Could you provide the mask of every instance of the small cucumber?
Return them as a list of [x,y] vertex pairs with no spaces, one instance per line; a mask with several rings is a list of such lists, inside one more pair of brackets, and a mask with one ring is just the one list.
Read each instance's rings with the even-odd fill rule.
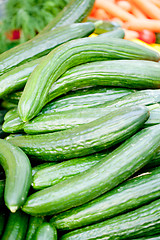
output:
[[88,226],[84,228],[69,232],[61,237],[61,240],[82,240],[96,239],[94,240],[101,239],[107,240],[116,239],[129,239],[141,237],[146,236],[150,234],[154,235],[152,234],[160,233],[160,227],[159,229],[160,221],[160,199],[154,201],[147,205],[141,207],[135,210],[110,219],[103,222]]
[[91,22],[95,24],[95,29],[94,33],[98,34],[99,36],[99,34],[108,33],[112,31],[120,28],[120,24],[119,23],[115,21],[102,20],[98,20],[95,18],[89,17],[88,16],[87,21]]
[[149,117],[149,113],[146,107],[135,106],[133,107],[125,107],[120,109],[116,109],[115,111],[108,114],[89,123],[84,124],[74,128],[75,129],[69,129],[53,133],[32,135],[17,136],[17,137],[8,136],[6,139],[10,142],[18,146],[23,149],[25,153],[29,155],[34,156],[38,159],[49,161],[61,161],[64,159],[68,159],[72,158],[79,157],[91,154],[113,146],[121,142],[128,137],[134,134],[138,129],[142,127],[144,123]]
[[23,64],[30,61],[43,56],[49,53],[52,49],[61,44],[73,39],[78,38],[84,37],[89,35],[93,32],[95,28],[93,23],[77,23],[69,25],[56,28],[54,30],[47,33],[38,35],[26,42],[17,46],[6,51],[0,55],[0,75],[4,74],[4,73],[9,71],[15,67]]
[[4,233],[3,234],[1,240],[21,240],[25,239],[25,235],[27,230],[28,222],[28,215],[25,214],[19,210],[15,213],[10,213],[7,223],[5,227]]
[[100,162],[96,164],[89,169],[65,181],[39,191],[29,196],[22,208],[23,211],[34,215],[53,215],[83,204],[92,200],[108,191],[112,189],[127,179],[140,169],[152,159],[158,150],[160,146],[160,125],[156,125],[142,130],[137,133],[128,139],[117,148],[109,154],[103,158]]
[[[25,239],[26,240],[34,240],[34,238],[36,231],[41,224],[43,223],[44,219],[40,217],[30,216],[28,227],[27,232]],[[45,239],[47,240],[47,238]]]
[[147,172],[143,174],[129,180],[123,183],[112,190],[93,200],[85,204],[62,213],[58,215],[53,217],[50,222],[58,229],[65,230],[69,230],[74,229],[93,224],[123,213],[132,209],[135,209],[152,201],[160,198],[160,186],[159,182],[160,174],[160,167],[151,172]]
[[37,115],[46,103],[47,95],[52,84],[66,71],[70,68],[84,63],[98,61],[116,59],[136,59],[158,61],[160,57],[159,53],[150,49],[140,45],[133,42],[122,39],[118,39],[114,38],[110,39],[106,39],[105,37],[96,37],[94,38],[86,38],[73,40],[63,44],[51,51],[48,55],[44,57],[40,64],[35,68],[28,79],[18,105],[18,109],[19,115],[24,122],[28,121]]
[[46,222],[45,222],[41,224],[38,228],[35,234],[34,240],[57,240],[57,231],[55,227]]
[[5,188],[4,193],[4,198],[6,206],[10,209],[11,212],[15,212],[24,202],[27,196],[29,189],[31,185],[31,165],[29,160],[27,156],[21,149],[16,146],[13,145],[7,141],[2,139],[0,139],[0,163],[4,169],[6,176]]

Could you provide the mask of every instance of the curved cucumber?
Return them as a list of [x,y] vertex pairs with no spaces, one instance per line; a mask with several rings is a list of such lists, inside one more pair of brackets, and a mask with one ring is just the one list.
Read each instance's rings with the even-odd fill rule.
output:
[[45,222],[41,224],[38,228],[35,234],[34,240],[57,240],[57,231],[55,227],[50,225],[49,223]]
[[[30,216],[28,227],[27,232],[25,239],[26,240],[33,240],[35,235],[36,231],[41,224],[43,223],[44,219],[40,217]],[[45,239],[47,240],[47,238]]]
[[157,51],[153,51],[130,41],[122,39],[118,39],[114,38],[110,39],[106,39],[105,37],[97,37],[95,38],[86,38],[73,40],[66,43],[58,47],[50,52],[33,71],[28,80],[21,97],[18,106],[18,111],[21,119],[25,122],[31,119],[39,113],[42,108],[46,103],[47,95],[52,84],[66,71],[70,68],[79,65],[83,63],[113,59],[140,59],[153,60],[158,61],[160,57]]
[[67,130],[54,133],[31,135],[20,136],[14,137],[8,135],[7,140],[23,149],[25,153],[36,157],[43,160],[50,161],[61,161],[64,159],[68,159],[88,155],[108,148],[122,141],[136,132],[140,128],[142,127],[144,123],[148,118],[149,114],[146,107],[135,106],[121,109],[117,109],[117,110],[93,121],[74,128],[75,129],[67,129]]
[[24,63],[43,56],[49,53],[53,48],[72,39],[79,38],[87,36],[93,32],[95,28],[93,23],[77,23],[66,26],[59,27],[54,29],[54,30],[47,33],[38,35],[33,38],[30,40],[11,49],[7,51],[6,51],[0,55],[0,75],[11,70],[11,69]]
[[31,167],[30,162],[27,156],[21,149],[16,146],[13,145],[7,141],[2,139],[0,139],[0,163],[4,169],[5,170],[6,178],[4,194],[4,197],[5,203],[10,210],[11,212],[15,212],[24,202],[27,196],[29,189],[31,185]]
[[11,110],[7,116],[5,117],[6,119],[3,124],[2,126],[2,130],[5,132],[10,133],[23,132],[24,123],[20,118],[17,112],[17,110],[13,109],[15,110]]
[[8,239],[15,240],[21,240],[25,239],[25,235],[27,230],[28,222],[28,215],[25,214],[19,210],[15,213],[10,213],[7,223],[5,227],[5,229],[2,237],[1,240],[10,240]]
[[65,181],[55,185],[39,191],[29,196],[22,208],[25,212],[33,214],[44,215],[56,214],[77,206],[78,206],[90,201],[95,198],[112,189],[119,184],[124,181],[145,165],[154,156],[160,146],[160,124],[152,127],[144,129],[140,131],[128,139],[117,148],[105,157],[98,163],[89,169]]
[[123,213],[132,209],[135,209],[150,202],[159,198],[160,196],[160,186],[159,182],[160,174],[160,167],[150,172],[145,174],[145,173],[137,177],[131,179],[123,183],[117,187],[103,195],[85,204],[67,211],[56,216],[51,219],[50,223],[52,223],[57,229],[66,230],[74,229],[93,224],[94,223],[99,222],[112,217]]
[[139,237],[144,236],[155,233],[160,233],[160,228],[159,230],[160,222],[160,199],[149,204],[127,213],[113,218],[100,223],[96,224],[80,229],[70,232],[66,234],[61,237],[61,240],[79,240],[84,239],[82,240],[97,239],[103,239],[107,240],[116,239],[130,239],[135,238],[137,239]]

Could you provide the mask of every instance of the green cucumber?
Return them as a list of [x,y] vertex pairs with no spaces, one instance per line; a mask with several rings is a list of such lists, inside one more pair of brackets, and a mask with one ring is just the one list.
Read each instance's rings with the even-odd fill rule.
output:
[[115,21],[102,20],[98,20],[95,18],[89,17],[88,16],[87,21],[91,22],[95,24],[95,29],[94,33],[100,35],[98,34],[102,34],[105,33],[110,32],[117,29],[121,27],[119,23]]
[[31,167],[30,162],[27,156],[21,149],[16,146],[13,145],[7,141],[2,139],[0,139],[0,163],[4,169],[6,176],[5,188],[4,193],[4,198],[6,206],[10,209],[11,212],[15,212],[24,202],[27,196],[29,189],[31,185]]
[[6,51],[0,55],[0,75],[4,74],[4,73],[9,71],[15,67],[23,64],[30,61],[43,56],[47,54],[54,48],[59,45],[72,39],[79,38],[87,36],[93,32],[95,28],[93,23],[77,23],[69,25],[60,27],[59,27],[47,33],[38,35],[26,42]]
[[[60,182],[73,177],[74,176],[80,173],[85,171],[100,161],[107,153],[107,151],[105,151],[105,153],[102,152],[94,154],[84,157],[73,159],[54,165],[49,166],[46,162],[46,167],[38,170],[34,175],[32,182],[32,185],[34,189],[40,189],[54,185]],[[109,154],[109,149],[108,152]]]
[[22,208],[23,211],[34,215],[47,215],[56,214],[77,206],[78,206],[90,201],[95,198],[112,189],[127,179],[140,169],[152,159],[160,146],[160,125],[156,125],[142,130],[137,133],[128,139],[117,148],[109,154],[103,158],[100,162],[96,164],[89,169],[69,179],[50,187],[46,188],[35,193],[29,196]]
[[85,204],[62,213],[58,215],[53,217],[50,222],[58,229],[65,230],[69,230],[74,229],[93,224],[123,213],[132,209],[135,209],[152,201],[160,198],[160,186],[159,182],[160,176],[160,167],[151,172],[145,173],[137,177],[131,179],[123,183],[112,190],[93,200]]
[[4,180],[0,180],[0,205],[3,201],[4,197],[4,190],[5,184]]
[[52,162],[47,162],[45,163],[44,163],[37,165],[36,166],[32,168],[32,178],[35,174],[35,173],[45,168],[47,168],[56,164],[58,163]]
[[4,229],[6,217],[5,216],[1,211],[0,214],[0,238],[2,234]]
[[90,12],[93,6],[95,0],[71,0],[57,16],[41,31],[40,34],[48,32],[60,26],[64,26],[73,23],[80,22],[85,19]]
[[13,109],[13,108],[17,107],[17,104],[12,103],[6,100],[4,100],[3,102],[2,100],[1,107],[7,110]]
[[36,231],[41,224],[43,223],[44,219],[40,217],[30,216],[28,227],[27,232],[25,239],[26,240],[33,240],[35,235]]
[[160,59],[159,53],[150,49],[130,41],[115,38],[111,39],[107,39],[104,37],[97,37],[93,38],[86,38],[73,40],[63,44],[50,52],[33,71],[28,79],[18,105],[18,111],[21,119],[25,122],[31,119],[39,113],[42,108],[46,103],[47,95],[52,84],[66,71],[70,68],[79,65],[83,63],[113,59],[142,59],[157,61]]
[[57,240],[57,231],[55,227],[50,225],[49,223],[45,222],[41,224],[38,228],[35,234],[34,240]]
[[8,110],[4,116],[4,121],[8,119],[8,117],[9,119],[11,115],[12,117],[13,113],[14,115],[17,110],[18,109],[14,108],[9,110]]
[[156,104],[154,105],[155,107],[154,108],[150,110],[150,116],[148,120],[146,121],[145,126],[147,127],[151,125],[158,124],[160,123],[160,104]]
[[17,137],[8,136],[6,139],[10,142],[20,147],[27,154],[43,160],[50,161],[61,161],[64,159],[68,159],[72,158],[79,157],[91,154],[113,146],[122,141],[136,132],[140,128],[143,126],[144,122],[148,119],[149,115],[147,108],[139,106],[135,106],[133,107],[126,107],[118,109],[113,112],[95,120],[89,123],[84,124],[73,129],[69,129],[62,131],[53,133],[32,135],[17,136]]
[[2,130],[7,133],[10,133],[23,132],[24,123],[20,118],[17,112],[16,110],[15,112],[15,108],[14,110],[10,111],[9,112],[8,118],[7,116],[6,119],[3,124],[2,126]]
[[[100,104],[96,106],[85,108],[74,109],[74,108],[67,111],[56,112],[52,111],[53,112],[42,110],[41,113],[43,114],[40,114],[32,120],[24,124],[24,131],[29,134],[33,134],[51,132],[59,130],[63,130],[67,129],[93,121],[100,117],[101,117],[119,108],[127,106],[142,105],[148,105],[160,102],[160,90],[142,90],[134,93],[129,94],[113,101],[108,103]],[[47,104],[44,108],[45,109],[47,108]]]
[[125,33],[124,29],[120,28],[116,28],[118,29],[115,29],[111,31],[104,33],[100,34],[99,37],[103,37],[101,36],[105,37],[104,36],[111,38],[109,37],[114,38],[124,38],[125,34]]
[[107,240],[116,239],[127,239],[136,238],[153,234],[160,233],[160,199],[159,199],[155,201],[154,201],[147,205],[141,207],[135,210],[110,219],[103,222],[92,225],[84,228],[69,232],[61,237],[61,240],[76,240],[103,239]]
[[160,235],[154,235],[156,236],[145,237],[133,239],[131,240],[160,240]]
[[15,213],[10,213],[7,223],[5,227],[4,233],[3,234],[1,240],[21,240],[25,239],[25,235],[27,230],[28,222],[28,215],[25,214],[19,210]]

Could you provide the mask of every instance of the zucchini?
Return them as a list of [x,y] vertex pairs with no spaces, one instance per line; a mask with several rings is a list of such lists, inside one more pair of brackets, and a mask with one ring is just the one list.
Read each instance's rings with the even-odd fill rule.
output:
[[35,235],[34,239],[37,240],[57,240],[57,231],[55,227],[50,225],[49,223],[45,222],[41,224],[38,228],[35,234]]
[[[36,231],[41,224],[43,223],[44,219],[40,217],[30,216],[29,221],[27,232],[25,239],[26,240],[33,240],[35,236]],[[45,239],[47,240],[47,238]]]
[[96,223],[131,210],[139,207],[159,198],[160,198],[160,186],[159,182],[160,176],[160,167],[151,172],[147,172],[143,174],[129,180],[123,183],[112,190],[93,200],[85,204],[62,213],[58,215],[53,217],[50,222],[52,224],[58,229],[65,230],[69,230],[78,228]]
[[93,23],[76,23],[78,24],[73,24],[56,28],[54,30],[44,34],[38,35],[26,42],[6,51],[0,55],[0,75],[4,74],[4,73],[9,71],[15,67],[21,65],[26,62],[36,59],[43,56],[47,54],[54,48],[59,45],[72,39],[79,38],[87,36],[93,32],[95,28]]
[[112,189],[127,179],[131,176],[146,164],[153,158],[157,151],[160,146],[160,125],[156,125],[142,130],[137,133],[128,139],[117,148],[109,154],[103,158],[100,162],[96,164],[89,169],[65,181],[39,191],[29,196],[22,208],[23,211],[34,215],[47,215],[56,214],[77,206],[78,206],[90,201],[95,198]]
[[31,183],[31,167],[30,162],[27,156],[21,149],[16,146],[13,145],[7,141],[2,139],[0,139],[0,163],[4,169],[6,176],[5,188],[4,193],[4,198],[6,206],[10,209],[11,212],[15,212],[24,202],[27,196]]
[[73,40],[59,46],[55,49],[50,52],[33,71],[28,79],[18,105],[18,109],[19,115],[24,122],[28,121],[38,114],[42,108],[46,103],[46,98],[50,88],[53,83],[66,71],[70,68],[80,64],[88,62],[92,62],[100,60],[119,59],[142,59],[157,61],[160,59],[159,53],[150,49],[130,41],[115,38],[111,39],[107,39],[104,37],[86,38]]
[[103,222],[99,223],[80,229],[73,231],[63,235],[60,240],[76,240],[103,239],[107,240],[116,239],[128,239],[141,237],[153,234],[160,233],[160,199],[159,199],[155,201],[154,201],[147,205],[141,207],[135,210],[119,216],[110,219]]
[[12,213],[10,212],[8,220],[4,230],[4,232],[2,236],[1,240],[21,240],[25,239],[25,235],[27,230],[28,222],[28,215],[27,215],[19,210],[15,213]]
[[[74,108],[67,111],[56,112],[52,111],[53,112],[47,111],[41,111],[42,114],[40,114],[32,120],[24,124],[24,131],[29,134],[33,134],[51,132],[59,130],[63,130],[67,129],[93,121],[119,108],[126,107],[124,106],[145,105],[149,105],[155,103],[160,102],[160,90],[141,90],[122,97],[111,102],[106,103],[91,107],[85,108],[74,109]],[[44,108],[45,109],[47,108],[47,104]],[[3,126],[4,132],[5,130]],[[5,122],[3,125],[4,126]]]
[[88,155],[108,148],[122,141],[128,137],[134,134],[137,130],[143,126],[144,122],[148,119],[149,115],[146,107],[137,106],[131,107],[118,109],[113,112],[95,120],[89,123],[84,124],[73,129],[68,129],[64,131],[54,133],[31,135],[18,136],[16,137],[8,136],[6,139],[10,142],[20,147],[27,154],[43,160],[50,161],[61,161],[64,159],[68,159]]
[[4,197],[4,190],[5,184],[4,180],[0,180],[0,205],[3,201]]
[[70,1],[56,17],[40,32],[40,34],[48,32],[60,26],[64,26],[73,23],[80,22],[85,19],[90,12],[93,6],[94,2],[94,0],[70,0]]

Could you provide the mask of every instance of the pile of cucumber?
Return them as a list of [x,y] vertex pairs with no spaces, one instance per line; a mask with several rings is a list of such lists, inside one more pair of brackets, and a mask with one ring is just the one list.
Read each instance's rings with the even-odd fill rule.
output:
[[47,26],[44,31],[31,40],[7,51],[0,55],[0,96],[1,100],[0,121],[0,236],[1,240],[43,240],[59,240],[126,239],[130,240],[138,239],[155,240],[160,239],[160,75],[160,53],[124,39],[124,31],[120,28],[101,34],[93,38],[87,37],[96,30],[98,24],[91,21],[81,23],[93,7],[94,0],[72,0],[57,17],[54,21]]

